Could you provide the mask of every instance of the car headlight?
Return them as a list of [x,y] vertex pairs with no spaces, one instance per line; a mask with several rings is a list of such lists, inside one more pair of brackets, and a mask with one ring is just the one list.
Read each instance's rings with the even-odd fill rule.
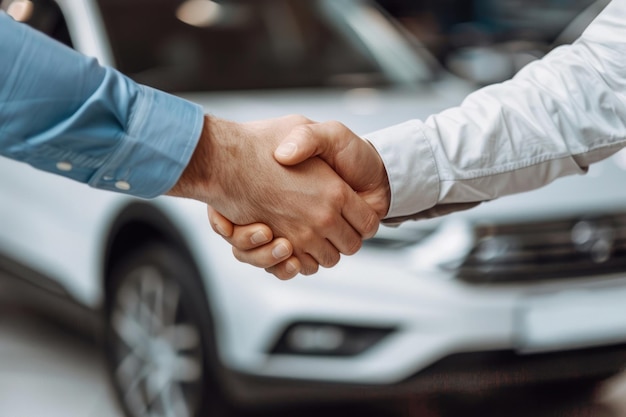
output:
[[293,324],[286,328],[269,353],[276,354],[307,355],[320,356],[353,356],[361,353],[373,346],[395,330],[394,328],[377,328],[327,323],[300,322]]

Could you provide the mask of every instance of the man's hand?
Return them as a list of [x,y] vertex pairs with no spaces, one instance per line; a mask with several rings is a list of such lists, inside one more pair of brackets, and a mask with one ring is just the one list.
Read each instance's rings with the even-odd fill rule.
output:
[[213,230],[224,237],[233,247],[233,254],[239,261],[263,268],[268,272],[283,280],[291,279],[303,269],[301,263],[293,254],[293,248],[290,242],[284,238],[274,238],[272,230],[266,225],[259,223],[242,226],[235,225],[210,206],[208,206],[208,214]]
[[[318,158],[311,158],[295,166],[288,167],[278,164],[272,155],[280,141],[297,127],[312,122],[301,116],[289,116],[277,119],[240,124],[206,116],[203,134],[189,164],[177,184],[168,194],[192,198],[205,202],[224,215],[225,219],[235,224],[261,223],[267,225],[276,237],[282,237],[288,252],[293,252],[299,263],[294,263],[300,273],[309,274],[316,272],[319,265],[330,267],[339,262],[340,254],[353,254],[360,248],[362,239],[373,236],[378,228],[379,215],[323,161]],[[281,255],[280,248],[273,253]]]
[[385,167],[378,153],[372,145],[358,136],[344,125],[335,121],[321,123],[301,125],[296,127],[281,143],[274,153],[276,160],[286,166],[294,166],[314,157],[318,156],[331,166],[337,173],[342,178],[374,209],[380,219],[384,218],[389,209],[391,196],[389,183]]
[[[316,124],[308,124],[295,127],[274,152],[274,157],[283,164],[289,166],[296,165],[313,157],[318,156],[328,163],[376,212],[380,220],[388,213],[390,201],[390,188],[385,168],[380,157],[374,148],[343,125],[336,121]],[[290,245],[287,240],[279,238],[273,240],[272,229],[263,224],[252,224],[244,226],[235,226],[213,209],[209,209],[209,216],[213,229],[224,237],[233,247],[233,253],[238,260],[263,268],[282,279],[291,278],[298,273],[298,260],[291,256]]]

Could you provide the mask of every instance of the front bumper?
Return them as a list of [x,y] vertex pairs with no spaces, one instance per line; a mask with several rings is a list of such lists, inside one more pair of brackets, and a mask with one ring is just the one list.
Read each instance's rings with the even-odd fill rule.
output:
[[523,355],[511,350],[501,350],[452,354],[442,359],[401,382],[386,385],[316,382],[284,378],[262,377],[229,371],[225,377],[226,386],[234,401],[241,405],[278,404],[285,405],[302,404],[310,401],[321,402],[382,400],[414,395],[467,393],[528,386],[532,384],[553,383],[577,380],[599,380],[610,377],[626,367],[626,343],[610,346],[559,352]]
[[[522,362],[541,357],[568,358],[571,352],[592,352],[605,346],[617,346],[626,343],[626,333],[620,327],[626,319],[625,303],[616,294],[626,292],[626,276],[592,277],[585,280],[562,280],[529,284],[471,285],[434,271],[426,272],[413,268],[409,261],[413,256],[379,254],[372,250],[366,262],[358,257],[346,258],[340,265],[313,278],[303,278],[287,283],[269,281],[259,282],[247,280],[236,288],[237,305],[227,302],[235,298],[227,286],[221,299],[224,310],[233,313],[222,316],[219,352],[224,366],[240,375],[253,375],[264,381],[282,380],[308,384],[368,387],[393,387],[404,384],[415,375],[429,375],[429,369],[459,355],[481,356],[485,352],[508,352]],[[309,322],[395,329],[376,344],[358,355],[338,357],[271,353],[277,341],[289,326],[302,322]],[[498,367],[487,360],[482,368],[466,369],[459,362],[457,372],[465,372],[471,382],[484,373],[498,372]],[[609,306],[603,314],[582,314],[571,307],[582,306],[598,308]],[[424,384],[437,386],[432,377],[446,387],[458,379],[432,376]],[[606,318],[625,317],[619,324]],[[503,373],[497,379],[508,378]],[[576,328],[578,321],[585,326]],[[594,327],[603,331],[593,333]],[[590,319],[582,323],[581,317]],[[619,368],[613,365],[604,368]]]

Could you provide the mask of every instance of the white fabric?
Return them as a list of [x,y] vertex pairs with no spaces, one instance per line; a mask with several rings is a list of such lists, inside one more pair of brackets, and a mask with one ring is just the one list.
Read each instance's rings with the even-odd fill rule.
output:
[[404,218],[441,205],[479,202],[540,187],[561,176],[586,172],[589,164],[604,159],[626,146],[626,0],[613,0],[574,44],[560,47],[521,70],[511,81],[483,88],[472,94],[459,106],[429,117],[425,122],[414,120],[376,132],[366,136],[382,156],[390,179],[392,198],[387,218]]

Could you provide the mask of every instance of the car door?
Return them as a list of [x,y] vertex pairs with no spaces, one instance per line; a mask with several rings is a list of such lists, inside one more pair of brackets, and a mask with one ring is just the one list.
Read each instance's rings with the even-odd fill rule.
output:
[[[95,260],[103,239],[101,239],[112,205],[122,198],[112,193],[106,193],[91,189],[86,185],[37,170],[27,164],[0,157],[0,240],[0,272],[30,271],[28,280],[40,277],[50,278],[79,299],[86,299],[95,292],[97,264]],[[73,46],[64,17],[56,3],[51,0],[15,0],[2,3],[3,8],[17,20],[22,21],[67,45]]]

